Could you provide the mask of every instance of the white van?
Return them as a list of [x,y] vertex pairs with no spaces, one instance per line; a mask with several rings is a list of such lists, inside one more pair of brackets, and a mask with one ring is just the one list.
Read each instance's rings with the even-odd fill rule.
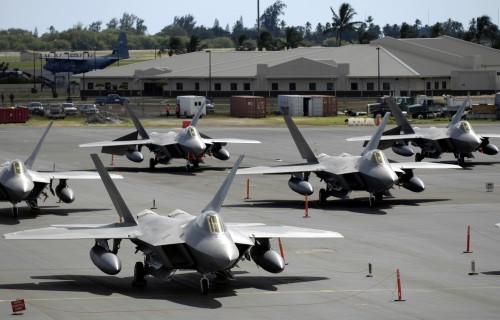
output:
[[193,95],[189,96],[177,96],[177,104],[180,108],[179,116],[182,116],[190,118],[194,116],[200,107],[203,107],[202,115],[206,115],[206,98],[203,96],[196,96]]

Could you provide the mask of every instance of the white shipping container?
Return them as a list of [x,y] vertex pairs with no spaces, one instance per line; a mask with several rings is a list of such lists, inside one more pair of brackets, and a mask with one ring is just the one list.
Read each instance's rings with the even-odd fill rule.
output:
[[180,115],[187,117],[193,117],[198,110],[200,106],[203,107],[202,115],[206,115],[206,98],[203,96],[177,96],[177,103],[180,107]]
[[278,106],[281,111],[283,111],[283,107],[284,108],[288,107],[290,116],[304,116],[305,112],[303,111],[307,111],[306,115],[307,114],[310,114],[308,110],[304,110],[304,99],[305,97],[301,95],[278,95]]

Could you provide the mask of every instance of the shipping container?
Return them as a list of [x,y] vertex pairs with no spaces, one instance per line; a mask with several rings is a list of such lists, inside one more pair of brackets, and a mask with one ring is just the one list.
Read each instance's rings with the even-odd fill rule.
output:
[[230,115],[234,117],[259,118],[263,118],[266,117],[266,99],[261,96],[231,96],[230,101]]
[[281,111],[284,112],[284,108],[288,108],[288,113],[292,116],[337,116],[337,100],[335,96],[319,95],[278,95],[278,106]]
[[1,108],[0,111],[0,123],[25,123],[29,118],[29,111],[27,108],[21,107],[19,108]]
[[206,115],[206,98],[202,96],[178,96],[176,102],[178,106],[179,104],[180,110],[180,116],[191,117],[195,115],[201,105],[202,109],[203,107],[202,115]]

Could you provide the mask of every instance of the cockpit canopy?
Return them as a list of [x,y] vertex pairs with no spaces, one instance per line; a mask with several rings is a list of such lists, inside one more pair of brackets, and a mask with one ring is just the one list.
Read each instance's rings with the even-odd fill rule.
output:
[[211,212],[198,216],[196,219],[196,223],[199,227],[212,233],[218,234],[226,231],[226,227],[220,215],[215,212]]
[[374,163],[379,164],[385,164],[387,163],[387,159],[386,159],[384,154],[382,151],[378,150],[374,150],[372,153],[372,157],[371,159]]
[[459,129],[463,130],[465,132],[471,132],[472,130],[472,129],[470,125],[467,121],[460,121],[459,124]]
[[199,134],[196,128],[192,126],[189,126],[187,129],[189,134],[191,137],[195,137],[199,136]]
[[14,160],[13,162],[12,160],[11,167],[12,171],[16,174],[24,174],[26,171],[24,164],[19,160]]

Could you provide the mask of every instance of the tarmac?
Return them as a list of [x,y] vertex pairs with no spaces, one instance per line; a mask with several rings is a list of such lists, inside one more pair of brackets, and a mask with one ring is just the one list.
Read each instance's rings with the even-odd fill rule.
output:
[[[301,240],[282,240],[282,247],[287,266],[281,274],[271,274],[244,260],[235,271],[236,279],[226,284],[213,284],[207,297],[200,294],[199,274],[191,271],[178,271],[171,282],[165,282],[149,277],[147,288],[131,287],[134,263],[143,259],[132,243],[124,240],[118,254],[123,264],[122,272],[115,276],[105,275],[88,258],[93,241],[56,241],[0,240],[0,319],[8,319],[12,313],[11,300],[25,299],[26,307],[22,319],[301,319],[497,319],[500,313],[500,230],[494,226],[499,223],[500,157],[476,154],[463,170],[415,170],[415,174],[426,183],[426,191],[414,193],[402,188],[392,190],[394,198],[382,200],[375,209],[369,208],[367,192],[353,192],[348,200],[329,198],[326,205],[317,202],[319,189],[325,185],[311,174],[315,192],[309,199],[306,219],[305,199],[288,188],[288,175],[245,176],[237,175],[221,211],[225,222],[260,222],[272,225],[288,225],[337,231],[344,235],[345,239]],[[232,157],[228,162],[209,158],[195,170],[187,173],[184,161],[178,159],[168,166],[158,165],[153,172],[148,169],[149,151],[144,147],[145,162],[137,164],[124,158],[101,154],[99,148],[78,148],[79,144],[117,138],[131,132],[133,128],[115,127],[52,127],[32,169],[41,171],[62,170],[94,170],[89,153],[98,153],[109,170],[126,178],[115,183],[133,213],[154,207],[153,211],[164,215],[178,208],[196,215],[208,203],[239,154],[246,154],[241,167],[302,163],[300,156],[284,124],[275,128],[237,127],[217,128],[200,126],[201,132],[215,138],[229,137],[261,140],[261,145],[227,145]],[[40,203],[41,212],[35,215],[23,202],[19,207],[19,221],[12,219],[10,203],[0,203],[0,234],[43,227],[55,224],[106,223],[117,221],[118,217],[100,180],[70,180],[69,185],[77,193],[73,204],[58,203],[53,195]],[[331,154],[349,153],[357,156],[363,150],[361,143],[347,142],[345,138],[372,134],[374,127],[326,127],[305,126],[299,127],[314,151]],[[1,161],[27,158],[45,127],[0,126]],[[499,124],[472,124],[477,133],[500,133]],[[385,153],[389,159],[397,161],[414,161],[397,155],[389,149]],[[438,162],[455,163],[453,155],[445,154]],[[148,127],[148,131],[164,132],[177,129]],[[470,228],[470,253],[466,253],[468,225]],[[274,238],[270,244],[279,252],[279,242]],[[400,273],[400,293],[397,284],[397,269]],[[247,180],[251,186],[247,195]],[[490,139],[498,146],[500,141]],[[488,192],[487,184],[494,186]]]

